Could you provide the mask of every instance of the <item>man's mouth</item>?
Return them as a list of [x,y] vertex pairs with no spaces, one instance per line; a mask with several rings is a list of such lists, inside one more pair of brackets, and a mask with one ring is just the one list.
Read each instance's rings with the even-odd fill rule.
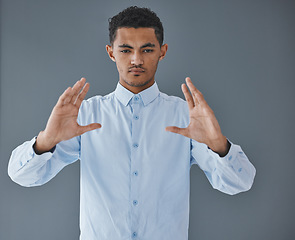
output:
[[140,74],[144,72],[145,72],[145,70],[141,68],[133,68],[129,69],[129,73],[130,72],[133,74]]

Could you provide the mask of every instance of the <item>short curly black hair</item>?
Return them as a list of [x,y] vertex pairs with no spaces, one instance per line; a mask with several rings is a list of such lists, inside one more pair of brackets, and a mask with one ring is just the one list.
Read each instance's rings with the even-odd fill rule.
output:
[[148,8],[141,8],[136,6],[132,6],[125,9],[119,13],[108,20],[109,22],[109,37],[111,45],[113,45],[116,35],[117,29],[122,27],[133,28],[154,28],[157,39],[160,44],[160,46],[162,46],[164,38],[164,33],[163,26],[159,18],[156,14],[156,13],[152,11]]

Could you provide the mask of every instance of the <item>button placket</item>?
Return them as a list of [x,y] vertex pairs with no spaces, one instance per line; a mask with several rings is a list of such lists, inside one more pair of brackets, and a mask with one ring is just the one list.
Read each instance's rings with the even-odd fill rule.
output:
[[131,217],[131,223],[132,237],[137,239],[137,232],[139,225],[138,213],[140,208],[140,201],[138,193],[139,193],[139,179],[140,181],[139,175],[140,165],[141,157],[140,159],[141,146],[139,141],[141,125],[140,116],[140,111],[143,105],[139,95],[135,95],[131,101],[132,115],[131,121],[132,131],[131,140],[132,138],[131,147],[131,167],[130,171],[131,177],[131,191],[130,195]]

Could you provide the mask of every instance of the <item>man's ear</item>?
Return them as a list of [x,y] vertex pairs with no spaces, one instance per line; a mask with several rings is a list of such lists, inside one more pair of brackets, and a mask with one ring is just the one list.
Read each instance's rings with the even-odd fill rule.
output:
[[166,44],[165,44],[161,46],[161,51],[160,49],[161,53],[159,60],[161,61],[165,56],[168,49],[168,45]]
[[115,58],[113,54],[113,49],[111,45],[106,45],[106,50],[109,56],[112,61],[116,62]]

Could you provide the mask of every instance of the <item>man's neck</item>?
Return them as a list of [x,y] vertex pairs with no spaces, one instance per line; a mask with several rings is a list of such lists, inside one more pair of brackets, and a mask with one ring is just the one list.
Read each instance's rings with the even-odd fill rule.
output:
[[155,82],[154,80],[149,81],[147,84],[140,86],[132,86],[126,83],[125,81],[121,80],[119,81],[121,85],[131,92],[135,94],[137,94],[146,89],[152,86]]

